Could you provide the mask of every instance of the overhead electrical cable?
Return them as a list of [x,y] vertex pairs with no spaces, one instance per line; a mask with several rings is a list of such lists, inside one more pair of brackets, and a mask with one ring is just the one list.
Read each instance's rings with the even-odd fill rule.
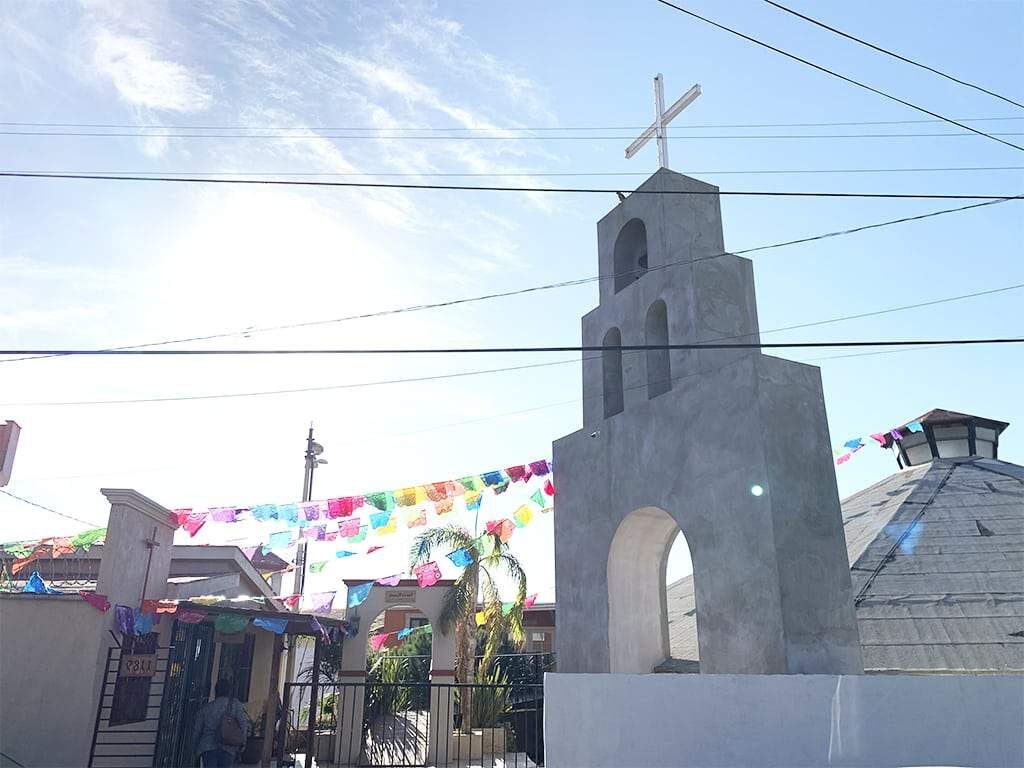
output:
[[[56,122],[12,121],[0,121],[0,126],[50,128],[125,129],[152,130],[198,130],[221,131],[228,130],[308,132],[312,131],[411,132],[442,132],[447,131],[470,132],[554,132],[616,130],[625,131],[644,130],[650,125],[540,126],[490,126],[486,127],[446,126],[393,126],[389,127],[371,126],[340,126],[312,125],[290,126],[220,125]],[[896,120],[765,123],[717,124],[689,124],[676,126],[677,129],[735,129],[813,127],[838,127],[894,125],[940,124],[948,121],[942,119]],[[1024,120],[1022,116],[996,116],[973,118],[955,118],[963,122],[986,122]]]
[[756,197],[902,199],[979,200],[999,200],[1016,199],[1011,195],[905,193],[758,191],[684,190],[641,189],[629,190],[606,188],[527,187],[488,185],[419,184],[384,182],[363,182],[233,178],[212,178],[152,175],[138,176],[90,174],[65,174],[0,171],[0,177],[57,180],[82,180],[219,184],[341,188],[510,192],[609,194],[749,196]]
[[772,0],[763,0],[768,4],[776,8],[857,43],[894,58],[925,70],[956,83],[973,89],[1018,107],[1024,108],[1024,104],[978,85],[966,81],[927,65],[921,63],[874,44],[822,22]]
[[[109,405],[241,398],[352,389],[389,385],[426,382],[571,364],[581,362],[576,358],[563,360],[506,367],[406,378],[272,390],[194,395],[177,395],[158,397],[115,399],[85,401],[17,402],[0,404],[7,407]],[[970,299],[1024,288],[1024,283],[965,294],[838,317],[758,331],[762,335],[819,326],[894,313]],[[743,335],[718,337],[712,341],[720,341],[743,337]],[[599,356],[589,356],[581,360],[599,359]]]
[[759,342],[723,344],[710,342],[674,344],[506,346],[490,347],[419,347],[361,348],[339,347],[280,348],[243,349],[239,348],[205,349],[64,349],[27,348],[0,349],[0,355],[47,355],[104,357],[142,356],[193,357],[312,356],[502,354],[622,351],[723,350],[738,349],[860,348],[871,347],[954,345],[999,345],[1024,343],[1024,337],[988,337],[976,338],[889,340],[873,340],[765,343]]
[[[348,172],[322,171],[160,171],[163,176],[314,177],[404,177],[408,178],[463,177],[507,178],[518,177],[649,177],[651,173],[639,172],[609,171],[605,172],[511,171],[500,172],[412,172],[372,171]],[[772,175],[805,174],[847,174],[1012,171],[1024,171],[1024,166],[949,166],[939,167],[800,169],[701,170],[683,170],[678,172],[685,175]],[[48,170],[26,169],[17,172],[30,174],[113,175],[149,175],[153,171],[97,170],[74,170],[58,169]]]
[[901,98],[822,66],[722,24],[682,7],[668,0],[655,0],[659,3],[694,18],[767,49],[866,90],[913,109],[961,128],[1023,152],[1024,147],[1002,139],[961,122],[932,111]]
[[94,527],[98,524],[94,522],[89,522],[38,503],[17,495],[5,489],[0,489],[0,493],[24,503],[78,523],[90,527]]
[[[433,309],[443,308],[555,289],[576,286],[604,280],[635,276],[641,270],[631,269],[605,275],[598,275],[465,298],[407,306],[326,319],[322,319],[201,335],[196,335],[139,344],[110,347],[115,350],[137,349],[181,343],[187,343],[277,331],[303,328]],[[920,214],[759,246],[728,252],[724,251],[690,259],[683,259],[652,266],[647,271],[653,272],[733,255],[742,255],[844,236],[870,230],[998,204],[1007,201],[999,200],[972,204]],[[1,360],[0,363],[5,363],[59,356],[55,355],[38,355]],[[1011,199],[1023,199],[1023,195]]]
[[[556,136],[516,135],[511,136],[479,135],[419,135],[314,133],[298,134],[244,133],[185,133],[49,131],[0,130],[0,136],[47,137],[167,138],[184,139],[252,139],[275,140],[366,140],[389,141],[407,140],[418,141],[622,141],[631,139],[631,135],[560,135]],[[970,128],[970,132],[915,133],[775,134],[686,134],[672,133],[667,137],[673,140],[799,140],[822,139],[877,139],[966,137],[976,133],[1016,148],[1014,144],[994,137],[1001,136],[1023,136],[1021,132],[987,133]]]

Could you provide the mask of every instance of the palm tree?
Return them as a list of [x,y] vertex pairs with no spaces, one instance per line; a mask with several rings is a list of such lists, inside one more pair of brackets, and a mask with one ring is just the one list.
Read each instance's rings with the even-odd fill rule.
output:
[[[438,551],[445,555],[459,549],[465,549],[473,558],[446,594],[440,618],[441,632],[445,634],[453,627],[455,632],[456,682],[469,683],[473,674],[474,638],[478,602],[482,588],[483,606],[488,630],[481,667],[482,674],[487,673],[504,635],[516,646],[522,647],[525,641],[523,613],[527,590],[526,574],[517,558],[509,552],[507,544],[491,533],[476,537],[458,524],[426,529],[415,538],[410,551],[410,568],[424,564]],[[514,600],[503,605],[495,578],[501,572],[512,579],[517,588]],[[461,696],[462,731],[470,729],[470,696]]]

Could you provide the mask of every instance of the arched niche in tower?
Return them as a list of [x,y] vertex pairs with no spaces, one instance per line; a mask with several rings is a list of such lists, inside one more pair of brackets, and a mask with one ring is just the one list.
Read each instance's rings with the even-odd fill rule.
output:
[[613,262],[614,274],[614,289],[616,293],[641,277],[648,270],[648,256],[646,227],[641,219],[635,218],[627,222],[620,231],[615,241]]
[[624,407],[622,357],[621,349],[622,339],[620,329],[613,327],[606,332],[602,344],[603,399],[604,405],[604,417],[607,418],[621,412]]
[[[647,349],[646,354],[647,398],[653,398],[672,389],[670,351],[666,349]],[[665,302],[659,298],[648,309],[645,322],[645,343],[649,346],[665,345],[669,344],[667,309]]]

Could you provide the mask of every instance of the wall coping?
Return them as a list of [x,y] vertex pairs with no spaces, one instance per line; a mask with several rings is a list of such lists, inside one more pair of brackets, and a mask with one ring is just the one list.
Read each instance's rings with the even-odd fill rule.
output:
[[103,488],[99,490],[112,505],[123,505],[132,509],[173,531],[178,527],[170,510],[166,508],[133,489],[119,489]]

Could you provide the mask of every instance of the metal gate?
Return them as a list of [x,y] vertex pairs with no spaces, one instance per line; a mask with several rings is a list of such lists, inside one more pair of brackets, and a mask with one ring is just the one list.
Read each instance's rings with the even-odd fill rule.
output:
[[176,768],[195,764],[192,740],[193,727],[198,710],[207,702],[211,679],[214,641],[214,628],[207,624],[191,624],[176,621],[173,632],[159,721],[159,737],[152,765],[158,768]]
[[[160,715],[160,704],[163,697],[169,648],[154,647],[155,664],[150,668],[142,668],[141,655],[131,653],[133,647],[115,647],[108,648],[88,764],[92,768],[148,768],[152,766],[156,748]],[[147,689],[138,684],[135,691],[128,690],[124,680],[140,680],[144,676],[129,677],[122,674],[122,659],[127,663],[140,664],[140,672],[152,672]]]

